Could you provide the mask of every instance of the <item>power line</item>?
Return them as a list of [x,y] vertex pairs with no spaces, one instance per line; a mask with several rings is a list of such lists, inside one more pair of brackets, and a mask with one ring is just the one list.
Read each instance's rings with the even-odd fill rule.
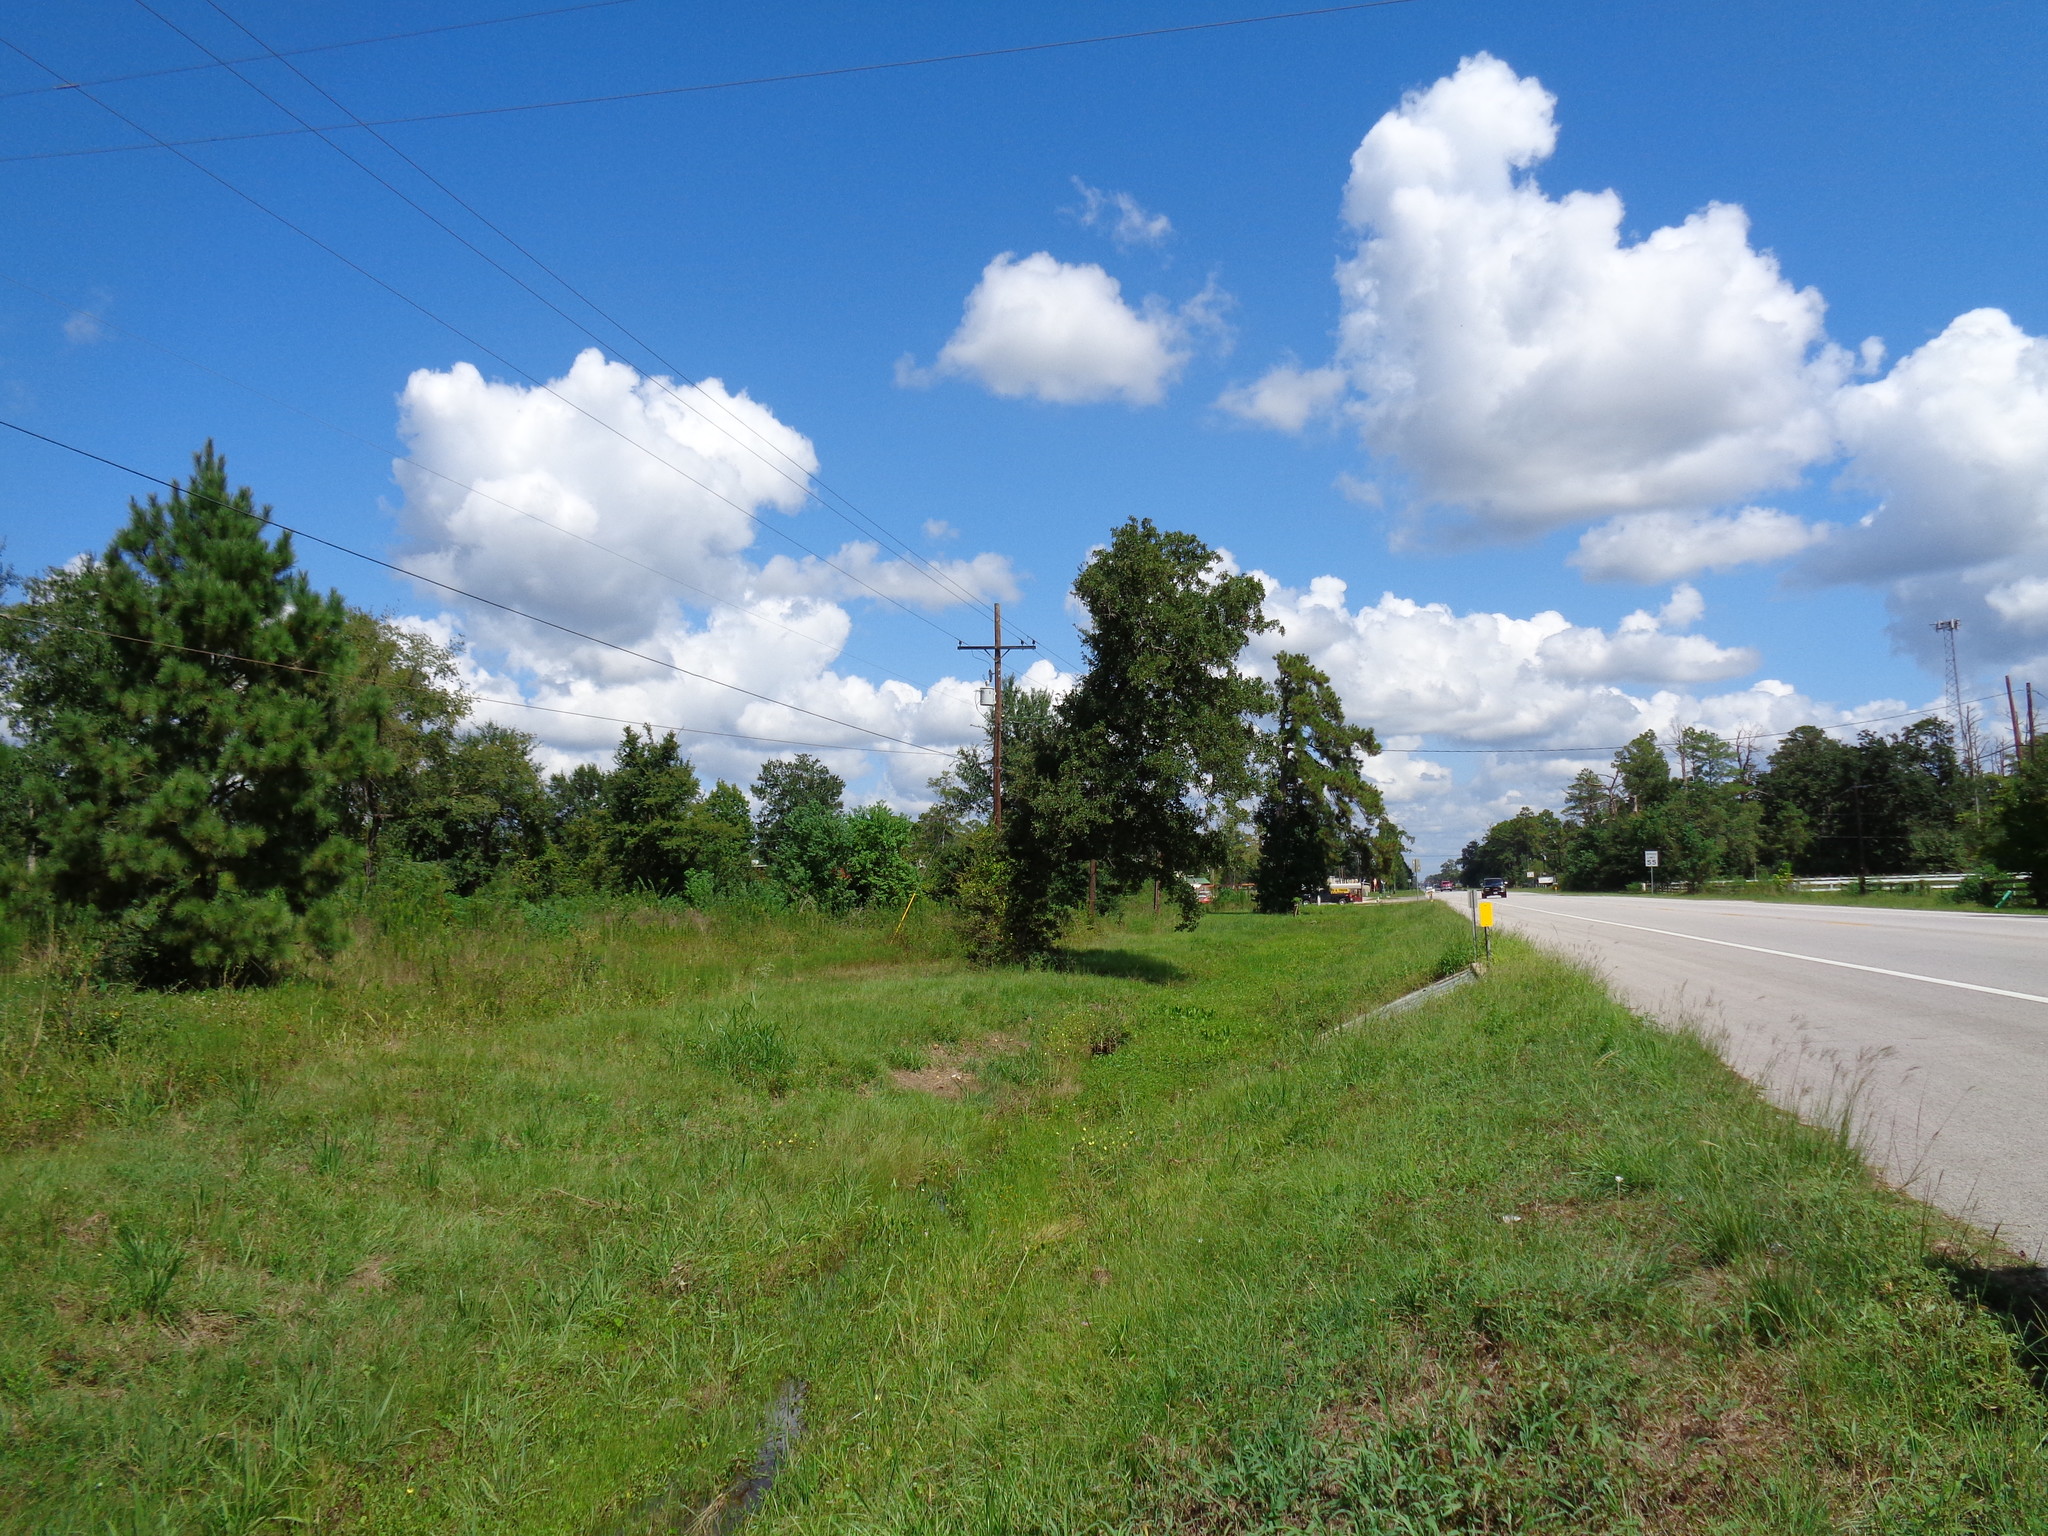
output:
[[[372,119],[360,125],[371,128],[506,115],[579,106],[599,105],[890,71],[1068,49],[1335,15],[1412,3],[1416,0],[1364,0],[1358,3],[940,55],[602,95]],[[96,147],[0,157],[0,163],[123,153],[297,136],[308,132],[336,131],[352,125],[340,124],[199,137],[154,143]],[[86,92],[86,85],[64,82],[64,87]]]
[[[405,463],[465,494],[472,495],[658,577],[717,605],[869,668],[880,675],[916,687],[920,685],[871,659],[810,634],[702,587],[446,473],[412,456]],[[390,447],[316,415],[299,406],[47,292],[2,271],[0,279],[73,315],[86,315],[108,332],[132,340],[367,448],[383,457],[391,453]]]
[[[461,691],[467,702],[506,706],[617,724],[769,744],[838,751],[853,750],[902,755],[916,753],[951,755],[948,749],[929,747],[900,748],[850,747],[843,743],[824,743],[777,738],[616,717]],[[101,635],[116,640],[210,658],[351,682],[359,680],[332,670],[254,658],[234,653],[129,635],[102,628],[52,620],[41,620],[25,614],[0,611],[0,619],[81,633]],[[423,685],[388,678],[379,680],[371,686],[420,693],[436,692]]]
[[[633,0],[585,0],[581,3],[473,21],[446,24],[396,34],[313,45],[287,50],[277,56],[299,56],[413,39],[528,20],[614,7],[637,2]],[[223,64],[201,64],[161,68],[80,82],[0,93],[0,100],[48,94],[84,87],[97,87],[210,70]],[[231,64],[259,62],[259,56],[222,62]]]
[[[396,564],[225,502],[214,504],[247,516],[261,523],[395,573],[604,648],[814,719],[911,748],[933,751],[919,743],[799,706],[587,633]],[[181,490],[177,483],[1,418],[0,426],[171,490],[174,495],[193,493]]]
[[[717,500],[725,503],[757,526],[774,533],[836,573],[957,642],[959,637],[927,615],[920,613],[806,546],[786,529],[779,528],[583,406],[367,268],[206,165],[156,135],[129,116],[80,87],[80,94],[137,132],[145,134],[228,191],[460,339],[514,372],[542,391]],[[11,41],[0,39],[0,44],[54,77],[61,78],[58,72]]]
[[[906,543],[847,501],[866,528],[824,499],[813,486],[824,483],[749,426],[657,350],[384,135],[368,125],[332,93],[281,54],[216,0],[207,0],[212,9],[329,102],[435,188],[686,385],[698,397],[776,456],[773,460],[688,401],[651,369],[641,368],[671,398],[747,452],[804,495],[857,530],[875,534],[943,592],[986,610],[988,603],[909,549]],[[608,342],[323,132],[321,141],[601,348]],[[136,4],[195,48],[222,63],[244,85],[282,113],[307,127],[306,119],[148,3],[136,0]]]

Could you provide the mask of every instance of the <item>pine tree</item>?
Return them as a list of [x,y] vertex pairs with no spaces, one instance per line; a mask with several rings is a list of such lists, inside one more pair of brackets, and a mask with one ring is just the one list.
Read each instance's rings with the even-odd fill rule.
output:
[[183,984],[263,979],[338,941],[339,925],[329,899],[359,859],[338,789],[375,755],[372,722],[385,703],[378,691],[347,686],[353,659],[346,609],[337,593],[319,594],[296,568],[289,534],[272,540],[247,488],[231,491],[224,462],[209,443],[195,458],[190,484],[131,507],[131,519],[98,562],[30,584],[27,634],[10,637],[8,712],[42,773],[59,788],[41,821],[42,876],[58,900],[114,919],[114,953],[139,980]]
[[1360,758],[1379,752],[1373,730],[1346,724],[1342,704],[1327,676],[1302,654],[1282,652],[1277,656],[1276,721],[1270,744],[1270,779],[1255,816],[1260,836],[1260,856],[1254,878],[1260,912],[1288,913],[1299,900],[1323,895],[1332,871],[1346,858],[1370,849],[1385,813],[1380,792],[1360,774]]
[[1669,792],[1671,777],[1669,765],[1653,731],[1644,731],[1614,755],[1614,769],[1633,810],[1640,812],[1651,808]]

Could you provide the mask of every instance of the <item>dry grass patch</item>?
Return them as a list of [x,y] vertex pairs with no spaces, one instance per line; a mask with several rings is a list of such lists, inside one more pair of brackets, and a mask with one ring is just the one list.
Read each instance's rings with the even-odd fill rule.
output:
[[1029,1049],[1029,1042],[1001,1033],[991,1033],[971,1042],[933,1044],[925,1066],[915,1069],[894,1069],[888,1074],[892,1084],[900,1090],[930,1094],[937,1097],[958,1100],[983,1090],[984,1084],[978,1069],[991,1059],[1019,1055]]

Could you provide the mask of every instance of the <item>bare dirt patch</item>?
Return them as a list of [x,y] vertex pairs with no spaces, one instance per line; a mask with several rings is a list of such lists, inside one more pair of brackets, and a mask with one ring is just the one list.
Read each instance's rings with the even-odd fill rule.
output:
[[221,1311],[190,1311],[183,1315],[175,1331],[178,1344],[188,1351],[232,1337],[238,1331],[241,1320],[234,1314]]
[[932,1048],[927,1065],[916,1070],[900,1069],[890,1071],[890,1081],[899,1089],[927,1093],[947,1099],[958,1099],[981,1089],[983,1085],[973,1068],[988,1057],[1017,1054],[1028,1048],[1027,1042],[998,1033],[992,1033],[976,1041],[951,1045],[939,1044]]
[[392,1278],[388,1271],[389,1260],[383,1256],[370,1256],[349,1277],[345,1283],[348,1289],[358,1291],[384,1291],[392,1285]]
[[62,1224],[59,1229],[63,1236],[72,1243],[87,1247],[98,1247],[103,1243],[110,1229],[109,1216],[104,1212],[94,1212],[89,1216]]

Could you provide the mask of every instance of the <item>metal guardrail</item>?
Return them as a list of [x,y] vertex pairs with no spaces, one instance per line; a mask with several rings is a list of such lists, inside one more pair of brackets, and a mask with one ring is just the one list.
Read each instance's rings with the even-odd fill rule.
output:
[[[1872,876],[1865,878],[1866,887],[1884,889],[1947,890],[1958,888],[1968,876],[1964,873],[1938,873],[1919,875]],[[1847,876],[1798,878],[1787,882],[1789,888],[1796,891],[1831,892],[1858,886],[1860,876]]]
[[1766,879],[1724,879],[1708,881],[1696,887],[1692,882],[1674,881],[1660,885],[1660,889],[1676,895],[1701,890],[1779,889],[1801,893],[1839,893],[1858,888],[1860,880],[1865,889],[1907,891],[1953,891],[1969,879],[1978,877],[1989,892],[2003,894],[2027,888],[2033,878],[2025,873],[1987,876],[1951,872],[1904,875],[1801,877],[1781,881]]

